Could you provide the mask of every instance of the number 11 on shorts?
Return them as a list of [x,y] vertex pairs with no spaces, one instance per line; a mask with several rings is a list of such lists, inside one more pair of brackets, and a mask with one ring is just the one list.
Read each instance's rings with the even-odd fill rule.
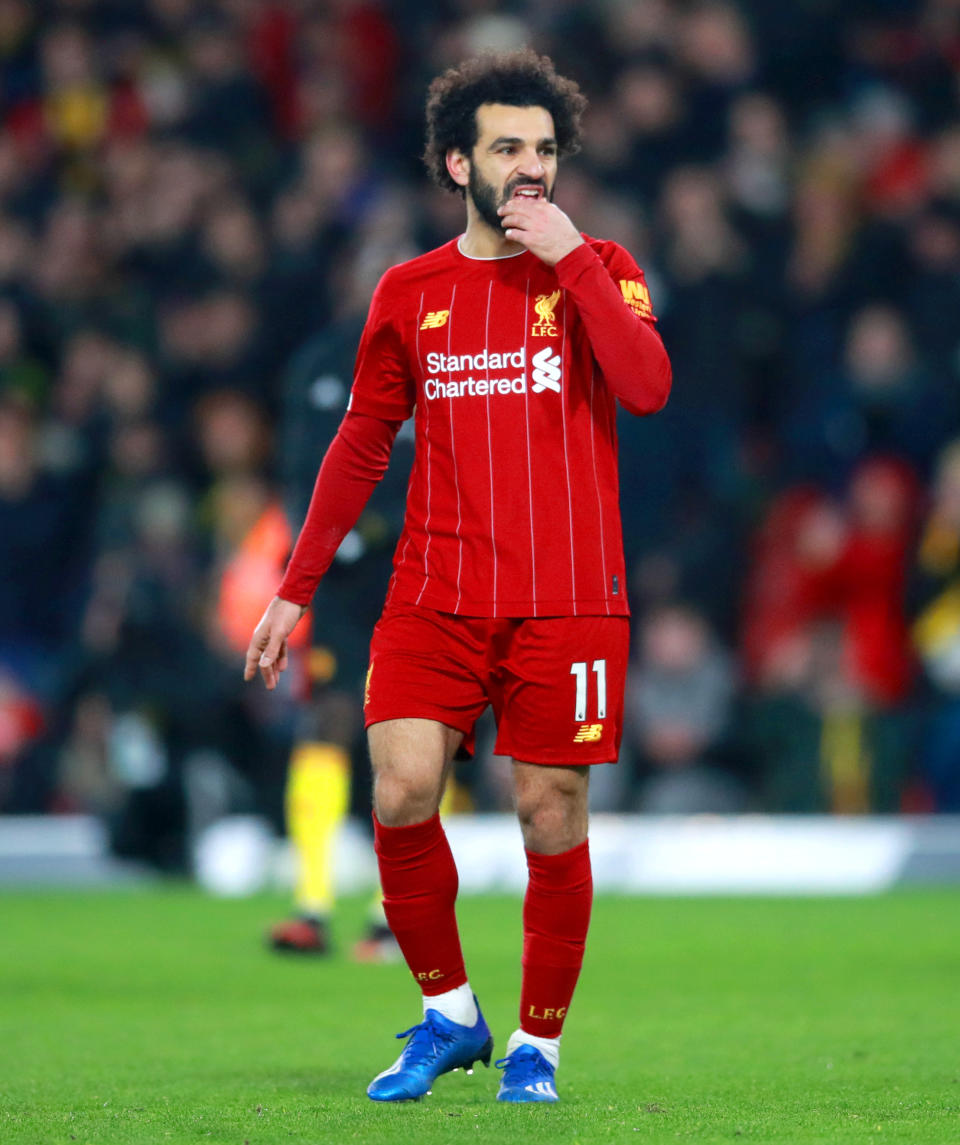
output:
[[[576,677],[575,722],[587,721],[588,662],[574,662],[571,666],[570,673]],[[606,715],[606,659],[594,660],[591,671],[596,675],[597,689],[597,719],[604,719]]]

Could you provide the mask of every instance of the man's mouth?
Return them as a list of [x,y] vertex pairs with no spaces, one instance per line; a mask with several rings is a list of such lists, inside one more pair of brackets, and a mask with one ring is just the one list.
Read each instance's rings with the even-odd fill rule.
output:
[[511,194],[510,198],[538,199],[543,198],[545,194],[543,186],[536,184],[524,184],[516,187]]

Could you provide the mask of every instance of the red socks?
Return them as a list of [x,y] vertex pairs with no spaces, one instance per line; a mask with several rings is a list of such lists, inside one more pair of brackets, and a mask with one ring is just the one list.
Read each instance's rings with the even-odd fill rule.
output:
[[548,1038],[558,1037],[580,973],[591,912],[593,887],[588,841],[566,852],[549,856],[526,851],[529,876],[523,911],[523,973],[520,1008],[520,1027],[526,1033]]
[[[384,827],[374,816],[375,842],[387,920],[422,993],[431,997],[454,989],[467,982],[454,910],[459,876],[438,814],[425,822],[403,827]],[[592,903],[592,879],[588,841],[558,856],[526,852],[529,880],[523,907],[523,976],[520,1007],[520,1027],[527,1033],[550,1039],[559,1036],[581,968]]]
[[384,899],[383,906],[389,926],[422,993],[426,995],[437,995],[467,983],[455,913],[458,877],[452,853],[438,814],[427,821],[407,826],[385,827],[374,816],[375,844]]

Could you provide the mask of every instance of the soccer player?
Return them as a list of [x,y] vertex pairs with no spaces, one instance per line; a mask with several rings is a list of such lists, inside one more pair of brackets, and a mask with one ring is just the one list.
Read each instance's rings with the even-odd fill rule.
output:
[[428,96],[426,162],[433,179],[466,200],[466,230],[459,238],[386,272],[375,293],[359,348],[349,409],[322,463],[308,513],[281,585],[252,636],[244,672],[273,688],[286,663],[286,643],[340,542],[387,465],[392,441],[402,421],[415,413],[416,449],[405,519],[384,608],[373,634],[364,708],[374,780],[375,840],[387,919],[423,997],[424,1019],[413,1027],[398,1061],[370,1083],[367,1094],[379,1102],[418,1099],[447,1071],[491,1060],[492,1039],[467,978],[456,922],[457,870],[437,812],[446,772],[457,751],[471,749],[475,721],[489,703],[498,721],[497,753],[512,756],[515,800],[530,875],[524,902],[520,1025],[508,1039],[498,1100],[555,1102],[561,1031],[580,971],[593,899],[587,838],[589,765],[618,759],[628,642],[628,609],[618,503],[615,403],[640,416],[661,409],[671,388],[670,362],[655,328],[642,272],[624,248],[583,235],[552,201],[559,157],[577,150],[585,98],[546,58],[524,51],[470,59],[434,80]]

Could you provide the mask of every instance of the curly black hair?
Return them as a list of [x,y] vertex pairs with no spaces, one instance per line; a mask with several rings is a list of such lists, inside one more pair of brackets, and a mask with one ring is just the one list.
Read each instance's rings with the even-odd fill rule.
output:
[[489,53],[465,61],[434,79],[429,88],[426,107],[427,139],[423,158],[432,180],[444,189],[465,193],[448,174],[445,155],[453,148],[469,156],[476,143],[478,132],[476,112],[482,104],[495,103],[516,107],[543,107],[552,115],[559,156],[574,154],[580,149],[581,117],[588,103],[576,82],[558,75],[551,60],[528,49],[505,53]]

